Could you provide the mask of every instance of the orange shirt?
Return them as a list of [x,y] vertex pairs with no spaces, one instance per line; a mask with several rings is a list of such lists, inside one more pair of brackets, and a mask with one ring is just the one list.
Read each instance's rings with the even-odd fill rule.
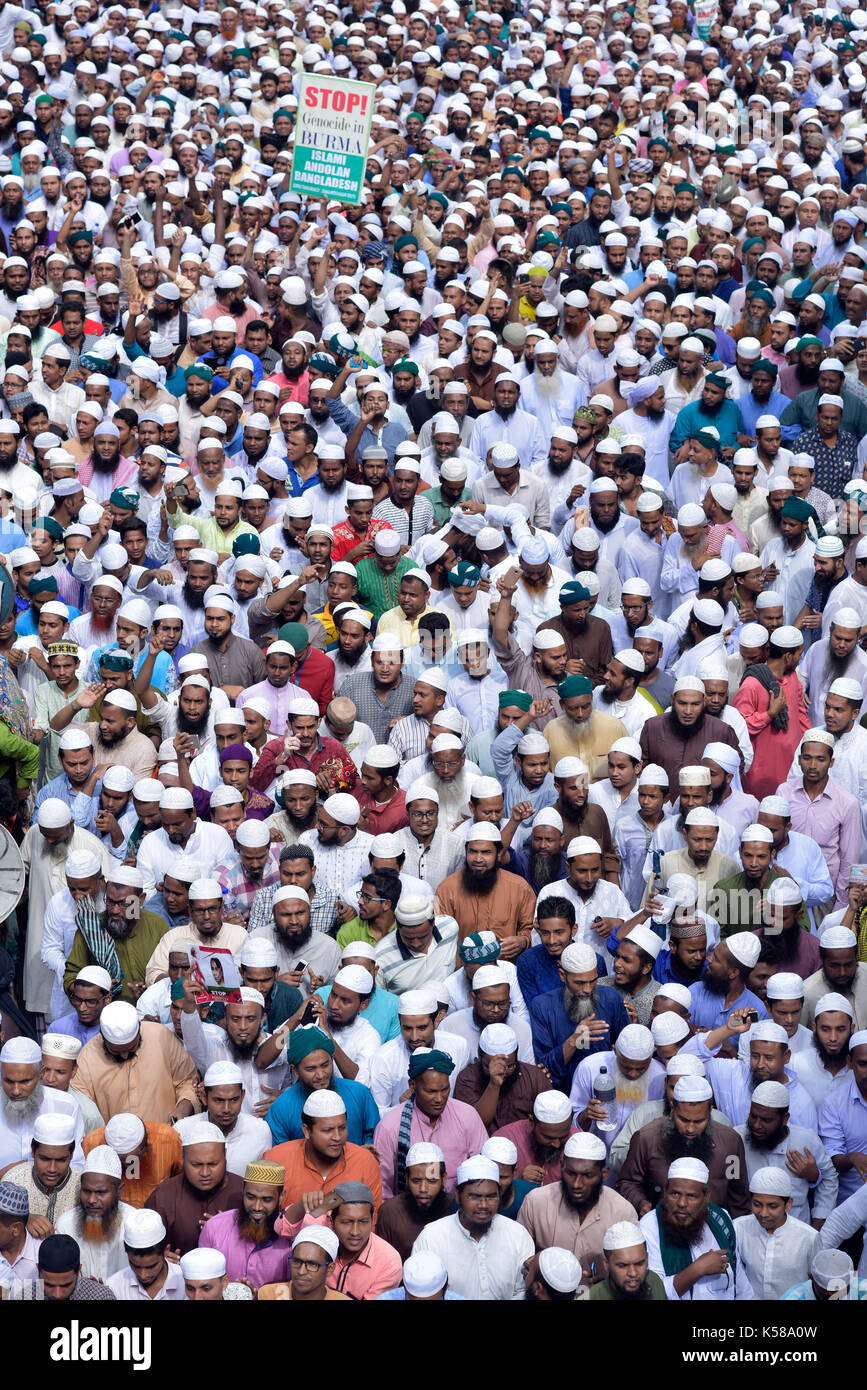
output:
[[[151,1193],[160,1183],[182,1172],[182,1146],[180,1136],[174,1127],[165,1123],[152,1121],[145,1123],[147,1146],[141,1158],[131,1161],[121,1158],[124,1174],[120,1190],[120,1199],[133,1207],[142,1208]],[[88,1133],[82,1141],[82,1147],[86,1156],[93,1148],[105,1144],[105,1127]]]
[[302,1138],[275,1146],[264,1154],[264,1159],[284,1166],[286,1175],[281,1206],[285,1207],[301,1199],[305,1193],[318,1190],[331,1191],[342,1182],[357,1181],[367,1184],[373,1193],[376,1212],[382,1204],[382,1190],[379,1164],[371,1152],[365,1147],[346,1142],[343,1157],[325,1178],[307,1156],[307,1140]]
[[[291,1283],[277,1283],[260,1286],[257,1297],[259,1301],[292,1301]],[[326,1287],[324,1301],[353,1301],[349,1296]]]

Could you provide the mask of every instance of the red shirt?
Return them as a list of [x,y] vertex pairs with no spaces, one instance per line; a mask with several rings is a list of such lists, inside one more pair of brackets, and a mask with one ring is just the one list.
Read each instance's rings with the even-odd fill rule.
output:
[[317,704],[323,716],[333,694],[335,672],[334,663],[326,654],[310,646],[295,672],[293,683],[304,689]]
[[308,757],[298,752],[288,754],[284,764],[278,767],[275,760],[283,753],[283,739],[268,740],[265,745],[252,773],[251,786],[260,791],[269,786],[282,767],[290,769],[308,769],[316,774],[333,759],[339,759],[344,768],[356,774],[348,789],[352,792],[357,782],[357,770],[343,744],[333,738],[320,736],[318,748]]
[[384,805],[378,805],[364,788],[360,787],[355,793],[355,798],[366,815],[362,817],[364,830],[370,834],[391,833],[408,826],[405,802],[406,794],[405,789],[399,789],[393,799]]
[[333,539],[331,557],[332,564],[342,559],[364,540],[372,542],[377,533],[384,529],[393,529],[388,522],[381,520],[372,520],[368,526],[364,537],[360,537],[348,519],[337,524],[333,529]]

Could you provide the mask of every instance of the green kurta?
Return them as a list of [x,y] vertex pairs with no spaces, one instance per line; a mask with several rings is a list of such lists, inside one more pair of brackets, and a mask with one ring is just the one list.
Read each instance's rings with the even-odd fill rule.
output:
[[587,1296],[589,1301],[667,1301],[663,1283],[660,1277],[649,1269],[646,1277],[647,1285],[647,1290],[642,1298],[634,1300],[626,1299],[614,1292],[607,1278],[592,1286]]
[[[146,966],[159,941],[166,931],[166,923],[157,914],[143,910],[135,929],[129,939],[114,942],[124,979],[124,985],[119,998],[134,1004],[137,998],[129,988],[130,983],[144,983]],[[96,963],[90,953],[81,932],[77,930],[67,961],[64,977],[64,990],[68,994],[77,974],[88,964]]]

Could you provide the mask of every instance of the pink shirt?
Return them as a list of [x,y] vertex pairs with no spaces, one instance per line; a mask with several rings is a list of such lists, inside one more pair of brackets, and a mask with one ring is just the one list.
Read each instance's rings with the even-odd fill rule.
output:
[[[368,1243],[358,1258],[345,1265],[339,1255],[334,1262],[334,1267],[327,1281],[328,1287],[345,1294],[358,1301],[372,1301],[385,1291],[399,1287],[402,1277],[402,1262],[399,1254],[390,1244],[373,1232]],[[306,1214],[301,1222],[291,1223],[283,1218],[280,1228],[285,1232],[290,1244],[302,1228],[312,1224],[331,1226],[329,1217],[315,1218]]]
[[[421,1142],[433,1143],[439,1146],[444,1155],[446,1167],[445,1190],[454,1190],[458,1166],[468,1157],[479,1154],[488,1137],[487,1130],[474,1107],[450,1098],[440,1118],[433,1122],[414,1105],[410,1133],[410,1145]],[[383,1117],[374,1133],[374,1145],[382,1156],[381,1169],[384,1199],[397,1194],[397,1148],[403,1104],[398,1104]]]
[[268,1243],[256,1246],[241,1237],[238,1229],[236,1208],[218,1213],[208,1220],[203,1228],[198,1242],[199,1246],[219,1250],[225,1255],[229,1280],[249,1279],[257,1288],[264,1284],[284,1281],[289,1278],[291,1258],[291,1240],[284,1235],[277,1235]]

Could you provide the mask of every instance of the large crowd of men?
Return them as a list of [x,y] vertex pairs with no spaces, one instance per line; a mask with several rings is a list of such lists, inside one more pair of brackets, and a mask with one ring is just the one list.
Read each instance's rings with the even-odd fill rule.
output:
[[[0,929],[0,1296],[5,1301],[684,1301],[857,1299],[867,1295],[867,96],[867,10],[848,0],[814,10],[799,0],[493,1],[481,12],[457,0],[206,0],[137,6],[103,0],[0,1],[0,863],[8,916]],[[306,78],[365,82],[371,136],[358,203],[291,191]],[[343,149],[337,117],[321,148]]]

